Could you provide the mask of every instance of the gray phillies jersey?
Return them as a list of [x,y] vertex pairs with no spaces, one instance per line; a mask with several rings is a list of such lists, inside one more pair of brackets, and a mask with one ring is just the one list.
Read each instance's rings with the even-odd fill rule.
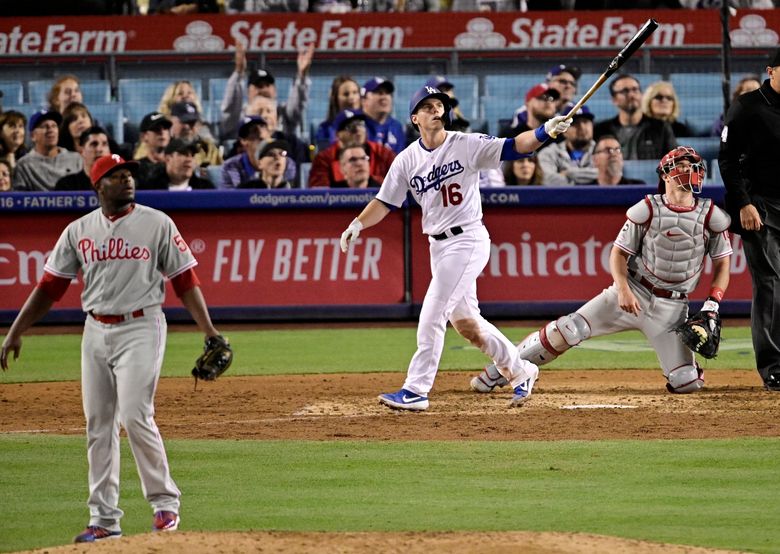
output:
[[82,309],[86,312],[93,311],[100,314],[126,314],[142,308],[159,305],[163,302],[165,291],[163,275],[172,278],[195,266],[197,262],[171,219],[162,212],[136,203],[128,214],[114,219],[105,216],[99,208],[69,224],[61,235],[45,265],[45,271],[59,277],[71,279],[76,277],[79,269],[83,271],[84,289],[81,297]]
[[614,245],[632,255],[629,259],[629,269],[644,277],[657,287],[688,294],[695,289],[703,271],[705,255],[709,254],[713,260],[733,254],[727,230],[730,223],[730,217],[707,198],[696,198],[694,206],[687,208],[671,206],[665,202],[665,195],[657,194],[648,196],[627,210],[628,220],[620,231]]

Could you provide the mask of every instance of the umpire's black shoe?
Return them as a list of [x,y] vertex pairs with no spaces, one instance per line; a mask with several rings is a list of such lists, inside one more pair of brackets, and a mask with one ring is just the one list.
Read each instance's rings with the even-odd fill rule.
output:
[[765,388],[770,391],[780,392],[780,369],[770,369],[764,382]]

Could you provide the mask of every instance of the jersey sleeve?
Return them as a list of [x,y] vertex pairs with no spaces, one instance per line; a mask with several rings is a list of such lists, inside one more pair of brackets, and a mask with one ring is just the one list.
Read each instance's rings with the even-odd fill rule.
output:
[[494,169],[500,167],[502,154],[506,140],[507,139],[494,137],[486,134],[471,133],[462,135],[466,138],[467,154],[466,159],[473,164],[473,169],[477,170],[488,169]]
[[729,232],[726,230],[719,233],[714,233],[712,234],[708,243],[708,253],[712,259],[717,259],[732,255],[733,251],[731,244]]
[[[383,181],[379,191],[376,196],[376,199],[381,201],[385,204],[390,206],[399,207],[403,204],[406,198],[408,187],[407,180],[409,177],[405,175],[404,167],[406,158],[409,154],[405,151],[398,155],[392,163],[388,172]],[[408,147],[415,148],[415,144]]]
[[637,254],[640,250],[643,237],[645,233],[645,229],[644,225],[635,223],[628,219],[624,224],[614,242],[614,245],[624,251],[632,255]]
[[194,267],[198,264],[188,245],[178,230],[175,224],[167,215],[164,220],[164,226],[159,249],[160,254],[159,261],[159,270],[170,279]]
[[45,263],[44,270],[56,277],[71,280],[76,277],[81,266],[78,256],[78,246],[76,243],[75,223],[70,223],[62,233]]

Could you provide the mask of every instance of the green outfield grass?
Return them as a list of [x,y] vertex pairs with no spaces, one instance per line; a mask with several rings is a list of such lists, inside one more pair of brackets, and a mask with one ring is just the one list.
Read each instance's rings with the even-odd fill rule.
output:
[[[183,492],[182,529],[209,531],[281,530],[286,531],[489,531],[512,530],[583,532],[654,541],[770,553],[780,551],[776,523],[779,491],[776,460],[780,459],[780,441],[772,439],[705,441],[416,442],[166,441],[174,476]],[[0,496],[4,504],[0,528],[0,551],[12,551],[69,543],[86,523],[86,465],[83,437],[0,436]],[[123,529],[126,535],[147,532],[151,524],[150,508],[143,499],[127,443],[122,441],[122,485]]]
[[[231,375],[252,375],[398,371],[404,373],[415,348],[415,328],[356,328],[352,329],[326,329],[234,331],[227,334],[235,350],[235,358],[230,370]],[[22,355],[9,372],[0,375],[0,383],[7,382],[78,380],[80,372],[80,335],[33,335],[24,338]],[[657,368],[657,358],[640,332],[625,332],[605,337],[591,339],[547,366],[544,370],[563,369]],[[753,369],[755,365],[749,327],[727,327],[724,332],[720,355],[714,360],[699,360],[705,369]],[[202,335],[190,332],[170,332],[163,376],[188,376],[196,356],[202,349]],[[448,329],[440,368],[444,371],[482,368],[486,359],[482,353],[470,346],[454,330]],[[503,331],[513,340],[518,341],[535,329],[527,327],[502,327]]]

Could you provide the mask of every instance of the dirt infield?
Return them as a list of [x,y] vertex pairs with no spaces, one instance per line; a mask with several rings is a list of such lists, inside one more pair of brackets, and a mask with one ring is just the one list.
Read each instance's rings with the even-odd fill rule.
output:
[[[427,413],[392,412],[377,403],[376,394],[398,389],[404,377],[398,373],[250,377],[226,376],[214,383],[201,383],[194,391],[192,379],[161,379],[157,395],[157,422],[165,438],[345,440],[360,439],[393,440],[509,440],[724,438],[746,436],[780,437],[780,394],[763,391],[756,371],[708,371],[705,391],[691,396],[667,394],[660,371],[643,370],[575,371],[544,371],[527,406],[508,410],[509,390],[482,395],[468,391],[468,382],[473,373],[443,372],[438,376]],[[576,553],[618,552],[645,553],[700,553],[717,551],[579,534],[555,533],[266,533],[209,534],[182,532],[163,536],[139,535],[100,545],[47,548],[45,552],[163,552],[192,554],[202,552],[292,552],[301,553],[404,552],[492,553],[524,551],[531,554],[559,552]],[[79,383],[0,384],[0,433],[31,432],[61,434],[84,434]]]

